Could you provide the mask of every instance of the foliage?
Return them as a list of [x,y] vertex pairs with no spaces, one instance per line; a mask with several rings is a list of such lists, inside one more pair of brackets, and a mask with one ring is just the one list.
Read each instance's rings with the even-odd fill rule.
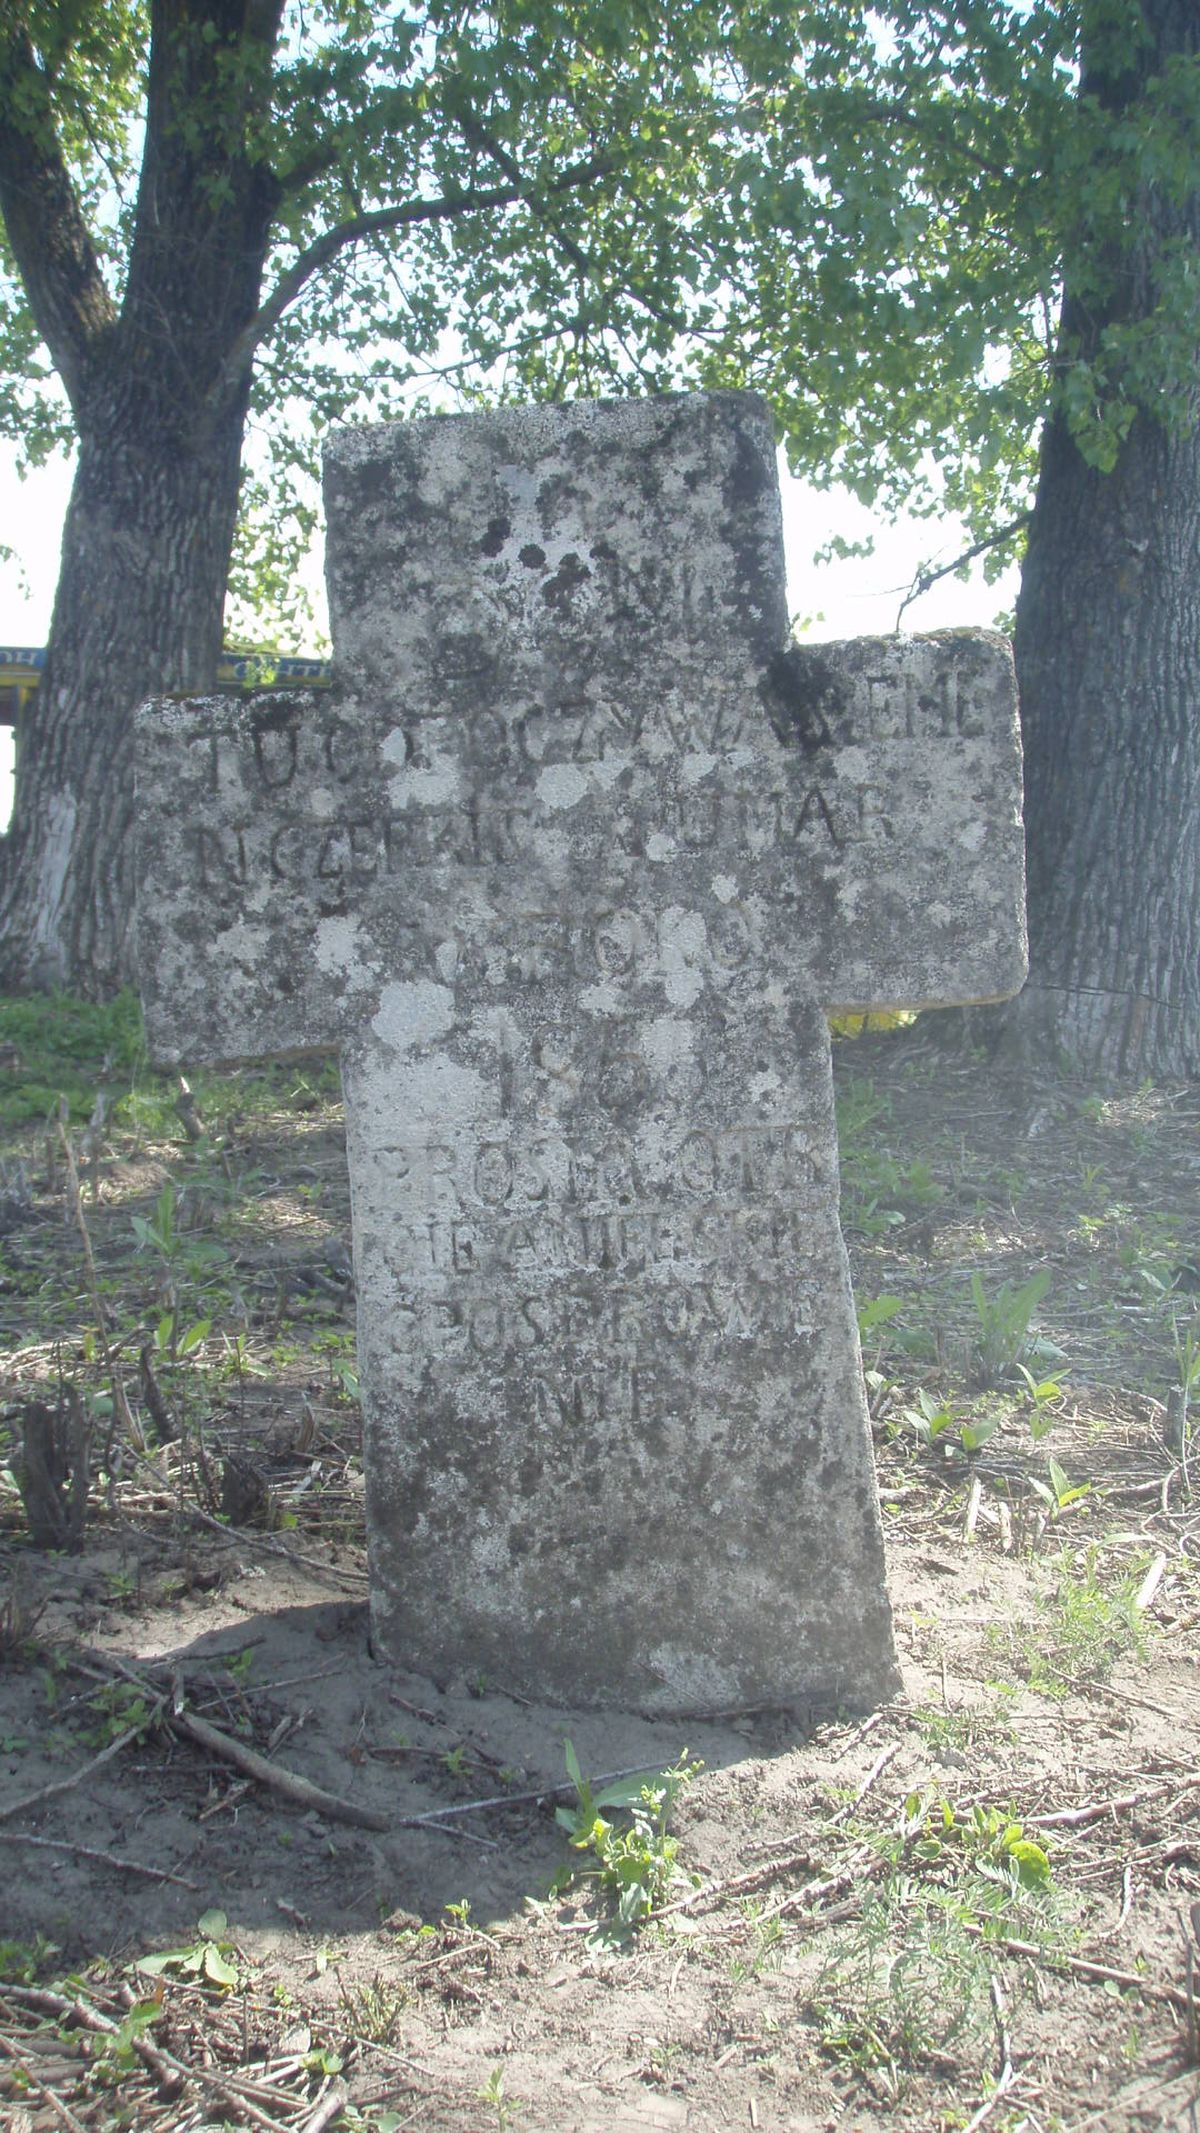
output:
[[1080,1559],[1064,1553],[1054,1588],[1040,1597],[1038,1621],[1024,1631],[1008,1633],[1031,1688],[1055,1699],[1107,1681],[1119,1659],[1128,1655],[1144,1656],[1146,1646],[1144,1616],[1136,1598],[1141,1579],[1131,1574],[1106,1584],[1099,1579],[1097,1551],[1089,1548]]
[[[318,2109],[339,2059],[357,2091],[368,2059],[396,2095],[388,2050],[426,2061],[423,2045],[485,2001],[527,2017],[523,2054],[505,2060],[506,2091],[485,2108],[483,2086],[503,2053],[484,2044],[460,2085],[461,2112],[473,2127],[496,2123],[497,2102],[516,2113],[541,2016],[576,2049],[582,2023],[596,2026],[584,2078],[634,2033],[646,2087],[676,2088],[698,2068],[730,2115],[778,2079],[778,2106],[887,2115],[885,2095],[914,2088],[899,2122],[966,2125],[1001,2063],[990,1983],[1002,1988],[1014,2064],[1036,2074],[1052,1998],[1055,2063],[1091,2069],[1097,2009],[1112,2028],[1110,2063],[1088,2099],[1101,2108],[1124,2074],[1121,1992],[1060,1964],[1074,1905],[1087,1938],[1078,1951],[1140,1973],[1142,1960],[1092,1945],[1110,1928],[1130,1847],[1148,1855],[1179,1837],[1180,1791],[1192,1770],[1185,1709],[1168,1755],[1163,1753],[1162,1699],[1175,1703],[1163,1671],[1133,1671],[1146,1625],[1140,1550],[1171,1531],[1186,1541],[1192,1514],[1178,1484],[1169,1523],[1157,1504],[1114,1502],[1112,1527],[1094,1550],[1016,1563],[994,1524],[963,1546],[961,1473],[905,1456],[904,1439],[880,1444],[882,1478],[897,1510],[895,1545],[920,1566],[919,1612],[907,1611],[902,1632],[915,1664],[936,1685],[939,1656],[945,1673],[924,1707],[892,1710],[870,1729],[823,1718],[817,1758],[779,1720],[757,1722],[703,1804],[702,1857],[689,1827],[675,1866],[704,1863],[706,1885],[680,1914],[640,1927],[627,1967],[596,1961],[594,1923],[610,1902],[590,1850],[561,1852],[584,1871],[576,1889],[588,1931],[510,1917],[498,1935],[472,1924],[469,1897],[483,1918],[494,1914],[497,1870],[508,1889],[531,1883],[551,1834],[524,1810],[501,1810],[468,1826],[503,1846],[455,1845],[461,1902],[447,1908],[446,1927],[388,1920],[383,1944],[367,1931],[323,1946],[321,1917],[276,1943],[261,1975],[227,1946],[229,1932],[185,1924],[134,1945],[202,1961],[209,1940],[243,1975],[232,1991],[182,1969],[153,1978],[97,1961],[81,1973],[82,1947],[113,1945],[112,1891],[122,1895],[121,1919],[131,1915],[116,1877],[104,1864],[90,1882],[94,1907],[77,1904],[40,1922],[61,1939],[70,1926],[70,1956],[58,1958],[33,1933],[33,1920],[9,1921],[31,1943],[0,1947],[0,1980],[44,1988],[103,2014],[109,2029],[90,2028],[75,2012],[6,2030],[82,2122],[113,2117],[117,2078],[124,2123],[151,2123],[163,2107],[161,2068],[141,2058],[137,2042],[171,2053],[191,2069],[192,2101],[175,2105],[221,2123],[220,2097],[205,2104],[208,2076],[269,2083],[299,2123]],[[171,1332],[151,1291],[159,1256],[140,1249],[130,1217],[154,1223],[164,1169],[175,1178],[178,1209],[225,1177],[222,1219],[245,1216],[243,1235],[265,1251],[277,1221],[286,1226],[344,1221],[345,1200],[329,1203],[308,1103],[295,1103],[296,1077],[215,1077],[202,1090],[205,1113],[229,1121],[228,1135],[185,1143],[164,1089],[163,1139],[148,1162],[124,1110],[101,1151],[100,1194],[85,1197],[114,1347],[136,1404],[136,1353],[148,1338],[173,1404],[185,1386],[210,1435],[210,1458],[232,1443],[268,1452],[273,1478],[359,1464],[357,1418],[329,1382],[354,1340],[349,1325],[279,1327],[270,1283],[257,1292],[243,1267],[248,1312],[233,1293],[213,1297],[213,1328],[193,1347],[180,1310],[176,1346],[185,1361],[170,1365]],[[946,1189],[952,1279],[930,1278],[910,1237],[860,1251],[866,1343],[898,1340],[897,1327],[946,1322],[950,1300],[969,1316],[969,1265],[980,1263],[989,1295],[1005,1270],[1016,1287],[1026,1280],[1034,1236],[1064,1233],[1054,1255],[1072,1340],[1079,1343],[1078,1386],[1061,1456],[1093,1493],[1083,1508],[1097,1534],[1103,1531],[1108,1477],[1130,1457],[1135,1485],[1155,1453],[1144,1402],[1135,1392],[1110,1403],[1105,1386],[1143,1384],[1158,1396],[1185,1367],[1195,1299],[1174,1289],[1149,1308],[1141,1281],[1123,1280],[1116,1235],[1081,1244],[1073,1225],[1076,1170],[1070,1117],[1055,1145],[1032,1143],[1027,1224],[1015,1239],[1009,1219],[1007,1122],[994,1123],[989,1142],[961,1145],[958,1117],[988,1118],[983,1074],[966,1096],[942,1105],[940,1069],[909,1057],[881,1070],[870,1108],[899,1152],[926,1154]],[[112,1473],[99,1472],[99,1553],[88,1566],[90,1642],[129,1649],[131,1626],[112,1611],[133,1587],[168,1634],[138,1627],[143,1652],[178,1642],[177,1598],[202,1607],[210,1569],[229,1560],[218,1536],[196,1536],[193,1506],[205,1507],[199,1464],[176,1445],[155,1452],[158,1480],[115,1439]],[[132,1683],[110,1696],[76,1674],[73,1638],[58,1644],[62,1565],[29,1564],[28,1591],[51,1596],[50,1627],[0,1590],[0,1660],[39,1671],[7,1677],[11,1724],[22,1731],[0,1739],[11,1793],[76,1768],[139,1717]],[[86,1380],[103,1366],[81,1337],[93,1313],[77,1275],[77,1244],[62,1219],[62,1176],[50,1191],[36,1178],[36,1218],[9,1240],[31,1254],[32,1299],[1,1298],[19,1376],[52,1385],[61,1362]],[[1152,1168],[1141,1158],[1134,1128],[1110,1121],[1114,1164],[1173,1267],[1194,1256],[1193,1117],[1172,1090],[1141,1101],[1162,1109],[1165,1143]],[[109,1768],[145,1866],[194,1872],[171,1843],[171,1820],[138,1817],[147,1797],[193,1798],[202,1764],[131,1749]],[[1172,2012],[1154,1988],[1185,1983],[1168,1890],[1143,1882],[1146,2001],[1139,2015],[1147,2054],[1172,2053]],[[230,1698],[239,1679],[263,1747],[282,1713],[273,1666],[219,1638],[196,1687]],[[994,1404],[1006,1413],[1003,1449],[989,1462],[988,1488],[1006,1467],[1024,1500],[1031,1419],[1041,1414],[1023,1378]],[[264,1789],[253,1814],[296,1844],[261,1851],[279,1870],[255,1900],[269,1908],[272,1891],[296,1899],[302,1831]],[[396,2128],[444,2106],[435,2072],[399,2109],[346,2105],[344,2127]],[[488,1734],[448,1730],[440,1715],[421,1729],[429,1805],[445,1805],[444,1754]],[[304,1550],[325,1552],[338,1485],[320,1477],[296,1497]],[[1049,1848],[1033,1817],[1146,1791]],[[971,1414],[964,1341],[925,1380],[941,1404]],[[1195,1566],[1173,1543],[1164,1621],[1188,1628]],[[1091,1701],[1089,1683],[1122,1659],[1117,1680],[1135,1734],[1108,1739],[1111,1697]],[[71,1820],[78,1791],[52,1814],[11,1826],[101,1841]],[[222,1353],[265,1380],[240,1422]],[[27,1569],[15,1505],[4,1506],[14,1575]],[[339,1516],[361,1541],[361,1489],[342,1495]],[[293,1461],[304,1398],[316,1412],[315,1440]],[[1025,1875],[1014,1847],[1037,1842],[1052,1869],[1048,1883],[1027,1854]],[[27,1857],[12,1844],[11,1890],[26,1885]],[[52,1744],[52,1771],[30,1772],[28,1753]],[[231,1810],[204,1825],[238,1844]],[[1050,1709],[1067,1681],[1090,1698]],[[224,1868],[201,1903],[227,1900]],[[824,2074],[811,2064],[807,2037],[821,2040]],[[80,1065],[96,1080],[105,1044]],[[1061,1778],[1085,1765],[1086,1793]],[[370,1763],[357,1763],[352,1786],[369,1783]],[[880,1751],[904,1742],[903,1759],[880,1761]],[[836,1790],[836,1814],[825,1821],[822,1798]],[[1,1155],[41,1136],[7,1137]],[[157,1602],[151,1597],[168,1564],[171,1580]],[[921,1123],[910,1097],[922,1074]],[[290,1765],[290,1742],[267,1750]]]
[[932,1793],[912,1792],[889,1829],[868,1833],[882,1863],[876,1886],[868,1888],[849,1928],[832,1939],[818,1976],[813,2004],[825,2053],[860,2069],[881,2073],[896,2097],[913,2071],[950,2051],[982,2050],[990,2025],[994,1945],[1015,1932],[1049,1946],[1062,1930],[1049,1855],[1006,1810],[974,1803],[960,1807]]
[[916,1407],[908,1406],[901,1409],[902,1417],[921,1445],[929,1448],[952,1437],[961,1452],[970,1454],[980,1449],[999,1429],[999,1417],[991,1415],[971,1418],[959,1414],[954,1401],[940,1401],[923,1387],[917,1387]]
[[63,994],[0,998],[0,1127],[9,1128],[54,1116],[64,1100],[73,1119],[87,1118],[97,1095],[97,1077],[130,1081],[144,1055],[141,1009],[136,997],[127,991],[100,1007]]
[[1039,1379],[1023,1364],[1017,1363],[1017,1373],[1024,1382],[1026,1398],[1029,1404],[1028,1425],[1032,1441],[1039,1442],[1053,1428],[1057,1409],[1062,1397],[1066,1372],[1063,1368],[1056,1369]]
[[[27,459],[39,460],[70,435],[61,383],[80,414],[77,345],[107,343],[135,363],[159,329],[146,279],[166,272],[160,302],[186,294],[155,248],[167,181],[178,181],[177,210],[195,231],[194,276],[225,215],[268,213],[265,280],[256,311],[240,320],[212,390],[227,396],[251,381],[256,437],[232,582],[236,602],[288,616],[297,556],[309,546],[316,518],[311,479],[322,434],[352,409],[359,418],[472,401],[485,379],[492,397],[565,396],[666,385],[677,376],[681,335],[700,343],[723,331],[740,238],[726,201],[725,164],[757,129],[757,94],[730,40],[727,12],[708,0],[678,10],[661,0],[510,0],[489,9],[436,1],[403,11],[391,0],[319,0],[311,7],[230,8],[205,0],[152,16],[157,95],[149,100],[151,29],[140,0],[85,0],[65,12],[50,0],[33,0],[23,25],[0,29],[0,104],[31,159],[44,159],[58,181],[34,195],[14,177],[4,196],[10,238],[0,335],[0,430]],[[54,240],[75,246],[78,285],[49,295],[42,283]],[[147,156],[137,163],[138,119],[148,111]],[[62,375],[56,385],[38,343],[40,330]]]
[[913,1213],[923,1212],[937,1203],[942,1192],[925,1161],[919,1157],[901,1158],[881,1143],[873,1129],[887,1121],[888,1101],[877,1096],[869,1079],[854,1079],[839,1093],[837,1102],[842,1226],[873,1237],[903,1226]]
[[223,1992],[236,1989],[241,1975],[236,1961],[232,1959],[236,1952],[229,1936],[226,1913],[217,1909],[209,1909],[198,1921],[196,1939],[189,1944],[139,1959],[135,1968],[143,1975],[158,1979],[166,1974],[213,1985]]
[[930,1799],[915,1793],[908,1796],[903,1810],[906,1832],[917,1855],[927,1864],[940,1865],[960,1847],[962,1855],[982,1876],[1011,1892],[1047,1890],[1052,1882],[1052,1869],[1044,1847],[1025,1835],[1022,1824],[1002,1809],[975,1804],[958,1810],[943,1798]]
[[[793,462],[868,499],[933,511],[947,501],[982,539],[1021,514],[1041,416],[1059,410],[1088,462],[1108,470],[1139,408],[1182,424],[1190,423],[1196,311],[1195,260],[1186,246],[1169,243],[1142,257],[1155,192],[1176,204],[1193,190],[1200,137],[1200,56],[1180,51],[1160,74],[1129,80],[1145,18],[1132,0],[896,0],[808,13],[802,63],[774,38],[776,10],[757,9],[742,33],[760,94],[758,148],[737,165],[735,198],[755,267],[739,292],[739,362],[775,393]],[[1063,284],[1071,288],[1078,316],[1059,334]],[[1089,342],[1081,324],[1089,315],[1111,321]],[[1140,310],[1113,306],[1136,281]],[[1123,99],[1119,124],[1111,109],[1119,80]]]
[[[667,1833],[667,1823],[678,1793],[689,1784],[701,1765],[687,1761],[686,1751],[671,1768],[654,1774],[640,1773],[595,1790],[582,1773],[572,1742],[565,1742],[566,1768],[577,1795],[573,1805],[556,1809],[556,1823],[567,1832],[574,1850],[589,1855],[588,1864],[564,1871],[555,1885],[566,1888],[580,1875],[591,1879],[614,1900],[616,1928],[623,1931],[643,1922],[678,1884],[691,1885],[691,1879],[678,1864],[678,1841]],[[612,1818],[614,1811],[629,1817],[622,1827]]]
[[1090,1494],[1091,1483],[1072,1484],[1061,1465],[1052,1456],[1047,1463],[1047,1479],[1043,1481],[1034,1475],[1029,1477],[1030,1486],[1046,1506],[1050,1518],[1055,1519],[1073,1503],[1081,1501]]
[[973,1343],[972,1364],[975,1381],[985,1386],[1007,1376],[1030,1350],[1030,1329],[1035,1314],[1049,1291],[1052,1276],[1043,1269],[1018,1286],[1005,1282],[990,1296],[977,1270],[971,1276],[971,1294],[977,1322]]
[[[1192,188],[1200,143],[1200,61],[1188,51],[1135,87],[1114,124],[1112,87],[1139,41],[1141,10],[1128,0],[845,0],[821,9],[656,0],[504,0],[490,9],[354,0],[245,12],[196,0],[154,23],[161,82],[150,125],[184,133],[193,215],[216,218],[244,171],[271,208],[265,291],[227,358],[229,377],[254,369],[252,454],[233,584],[241,611],[295,609],[295,562],[315,527],[314,453],[332,421],[492,397],[567,396],[665,386],[683,375],[718,384],[758,383],[773,398],[794,466],[890,507],[958,508],[981,537],[1021,517],[1040,417],[1056,406],[1091,463],[1110,467],[1138,409],[1189,420],[1196,304],[1194,260],[1185,245],[1164,242],[1147,268],[1138,253],[1151,201],[1178,202]],[[141,0],[28,0],[0,36],[0,103],[30,155],[54,157],[74,195],[71,226],[98,337],[120,335],[151,240],[138,151],[151,51]],[[0,431],[33,463],[69,440],[71,418],[40,341],[53,326],[17,276],[14,226],[0,314]],[[1108,321],[1090,341],[1058,322],[1064,280],[1080,311]],[[205,52],[204,101],[185,92],[193,49]],[[1138,315],[1115,303],[1138,261]]]
[[59,1952],[58,1947],[38,1934],[32,1944],[9,1939],[0,1939],[0,1983],[15,1983],[28,1986],[34,1984],[39,1975]]
[[491,2071],[486,2082],[476,2092],[478,2100],[487,2105],[494,2115],[494,2122],[498,2133],[504,2133],[506,2129],[516,2124],[522,2108],[508,2093],[503,2066],[496,2066]]

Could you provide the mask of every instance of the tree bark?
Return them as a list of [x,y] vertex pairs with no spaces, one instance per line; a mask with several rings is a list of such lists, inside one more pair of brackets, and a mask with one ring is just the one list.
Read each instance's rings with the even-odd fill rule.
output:
[[0,23],[0,88],[24,122],[0,131],[0,206],[35,315],[71,399],[79,440],[78,465],[66,522],[59,582],[42,684],[16,733],[16,802],[10,831],[0,843],[0,986],[64,987],[101,998],[132,977],[132,715],[139,703],[154,692],[202,691],[215,683],[261,281],[279,189],[269,169],[244,147],[278,33],[283,0],[152,0],[145,148],[128,274],[119,310],[103,286],[58,140],[45,76],[26,34]]
[[43,683],[17,734],[16,806],[4,850],[3,894],[0,898],[0,978],[8,987],[67,988],[101,998],[130,980],[133,855],[132,713],[145,696],[161,690],[202,691],[214,683],[238,490],[242,421],[236,409],[199,458],[146,429],[127,392],[115,396],[109,419],[81,441],[79,463],[67,516],[60,576]]
[[1025,745],[1030,977],[1024,994],[1003,1014],[1007,1033],[1026,1052],[1105,1077],[1132,1075],[1188,1078],[1200,1072],[1200,438],[1172,436],[1141,418],[1110,475],[1087,467],[1061,423],[1051,425],[1044,440],[1040,483],[1017,609],[1016,656]]
[[[1024,994],[999,1015],[1004,1042],[1020,1052],[1105,1078],[1130,1075],[1186,1079],[1200,1072],[1200,435],[1194,410],[1190,427],[1138,415],[1109,474],[1086,464],[1061,417],[1050,420],[1043,439],[1039,482],[1017,607],[1015,649],[1025,749],[1030,977]],[[1181,206],[1156,193],[1137,203],[1138,247],[1124,259],[1106,310],[1082,306],[1069,286],[1064,303],[1062,349],[1089,352],[1108,323],[1151,315],[1154,247],[1173,239],[1200,250],[1200,213],[1195,195]],[[1200,21],[1193,0],[1142,0],[1147,41],[1129,40],[1130,70],[1115,79],[1084,80],[1116,114],[1172,56],[1200,49]]]

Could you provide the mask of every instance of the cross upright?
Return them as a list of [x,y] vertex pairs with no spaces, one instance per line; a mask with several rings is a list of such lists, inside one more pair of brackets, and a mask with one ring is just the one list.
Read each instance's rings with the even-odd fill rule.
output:
[[803,648],[790,642],[772,425],[756,398],[719,393],[452,417],[341,433],[325,464],[334,689],[147,705],[139,729],[139,955],[150,1040],[162,1062],[247,1061],[337,1047],[343,1074],[352,1196],[374,1646],[384,1659],[438,1677],[467,1675],[536,1700],[668,1712],[872,1701],[897,1681],[855,1317],[839,1221],[828,1011],[981,1001],[1014,992],[1024,974],[1019,752],[1011,661],[1002,640],[976,633]]

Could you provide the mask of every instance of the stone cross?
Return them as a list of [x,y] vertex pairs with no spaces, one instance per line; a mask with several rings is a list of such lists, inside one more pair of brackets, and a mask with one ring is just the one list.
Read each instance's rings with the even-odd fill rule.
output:
[[338,1047],[345,1090],[356,1266],[374,1649],[397,1665],[553,1702],[677,1713],[768,1705],[867,1704],[898,1683],[855,1320],[840,1225],[827,1011],[977,1001],[1011,994],[1024,977],[1019,755],[1011,661],[1001,639],[973,633],[802,648],[789,641],[773,433],[754,397],[719,393],[441,418],[341,433],[325,466],[334,691],[150,704],[139,728],[139,950],[150,1044],[161,1062],[244,1061]]

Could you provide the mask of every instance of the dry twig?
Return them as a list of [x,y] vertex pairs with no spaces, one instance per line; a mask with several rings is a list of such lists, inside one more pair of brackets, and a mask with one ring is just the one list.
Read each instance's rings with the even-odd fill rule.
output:
[[171,1871],[154,1867],[137,1860],[118,1856],[109,1852],[78,1843],[52,1839],[23,1832],[2,1832],[0,1836],[0,1844],[24,1845],[62,1852],[113,1868],[118,1871],[162,1882],[172,1883],[196,1892],[200,1886],[195,1881]]
[[129,1727],[74,1773],[16,1801],[0,1805],[0,1821],[8,1821],[42,1806],[50,1800],[72,1790],[156,1724],[165,1709],[165,1699],[160,1698],[148,1715]]

